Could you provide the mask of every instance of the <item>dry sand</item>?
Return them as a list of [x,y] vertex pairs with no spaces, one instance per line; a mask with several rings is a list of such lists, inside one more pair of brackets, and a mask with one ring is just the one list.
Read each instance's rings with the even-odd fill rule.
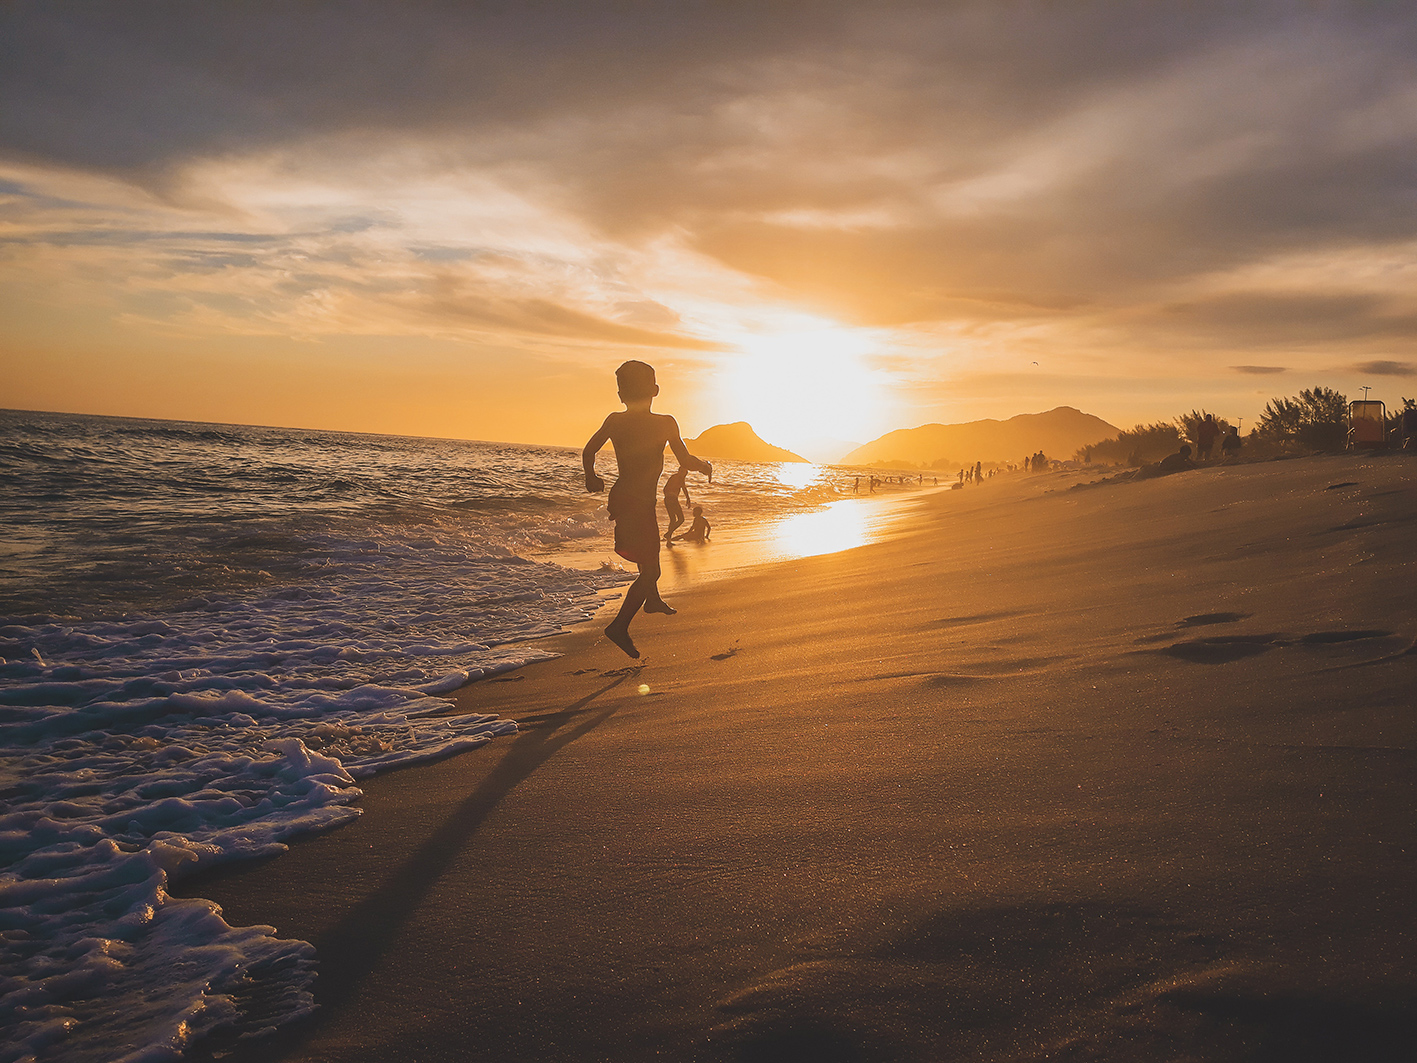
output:
[[567,656],[460,692],[462,707],[516,717],[522,733],[458,758],[370,780],[358,824],[297,845],[288,856],[190,886],[222,904],[231,923],[267,923],[316,943],[322,962],[320,1017],[257,1054],[293,1060],[1350,1060],[1411,1060],[1417,1041],[1417,750],[1416,462],[1402,458],[1345,456],[1207,470],[1141,483],[1068,491],[1077,476],[1016,477],[921,499],[899,537],[852,551],[763,567],[676,595],[680,616],[638,618],[633,629],[647,657],[638,671],[594,632],[563,637]]

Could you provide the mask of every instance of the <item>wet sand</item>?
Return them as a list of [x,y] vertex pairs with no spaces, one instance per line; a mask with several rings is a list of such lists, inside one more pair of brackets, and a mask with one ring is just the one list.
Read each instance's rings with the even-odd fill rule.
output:
[[907,515],[907,533],[867,547],[756,568],[675,594],[679,616],[636,619],[638,665],[590,631],[558,639],[565,656],[459,692],[460,706],[517,718],[522,732],[460,757],[368,780],[359,823],[295,845],[288,855],[190,886],[223,905],[230,923],[268,923],[315,944],[321,957],[320,1016],[251,1056],[295,1060],[1351,1060],[1407,1060],[1417,1039],[1417,611],[1412,551],[1417,539],[1417,462],[1347,456],[1214,469],[1135,484],[1068,490],[1079,476],[1016,477],[923,498]]

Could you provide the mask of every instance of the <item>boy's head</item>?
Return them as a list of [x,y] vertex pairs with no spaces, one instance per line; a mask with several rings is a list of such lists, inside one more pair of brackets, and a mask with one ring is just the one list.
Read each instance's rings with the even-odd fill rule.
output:
[[629,402],[639,400],[651,399],[659,393],[659,388],[656,382],[654,368],[643,361],[631,360],[622,364],[616,371],[618,393],[622,401]]
[[703,506],[695,505],[692,510],[695,517],[702,516],[703,510]]

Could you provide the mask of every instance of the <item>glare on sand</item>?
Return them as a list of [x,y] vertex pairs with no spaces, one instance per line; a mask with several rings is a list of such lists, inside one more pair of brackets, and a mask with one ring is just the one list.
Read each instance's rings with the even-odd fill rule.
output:
[[773,545],[784,555],[806,557],[846,550],[867,544],[869,536],[865,507],[855,500],[843,500],[829,504],[825,509],[791,516],[777,523],[771,531]]
[[720,375],[725,404],[769,442],[790,447],[791,442],[827,435],[845,438],[859,438],[881,419],[885,392],[878,377],[865,360],[875,345],[873,336],[866,331],[815,322],[806,327],[792,327],[744,335],[736,341],[741,353],[726,359]]

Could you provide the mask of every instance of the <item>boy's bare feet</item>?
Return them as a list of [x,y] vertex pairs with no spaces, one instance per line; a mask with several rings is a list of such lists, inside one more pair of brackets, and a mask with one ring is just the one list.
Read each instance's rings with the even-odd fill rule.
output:
[[676,615],[678,611],[661,599],[656,599],[653,601],[646,601],[642,608],[644,612],[660,613],[667,615]]
[[640,652],[629,635],[628,625],[621,626],[613,623],[605,628],[605,635],[616,645],[629,656],[636,659],[640,657]]

